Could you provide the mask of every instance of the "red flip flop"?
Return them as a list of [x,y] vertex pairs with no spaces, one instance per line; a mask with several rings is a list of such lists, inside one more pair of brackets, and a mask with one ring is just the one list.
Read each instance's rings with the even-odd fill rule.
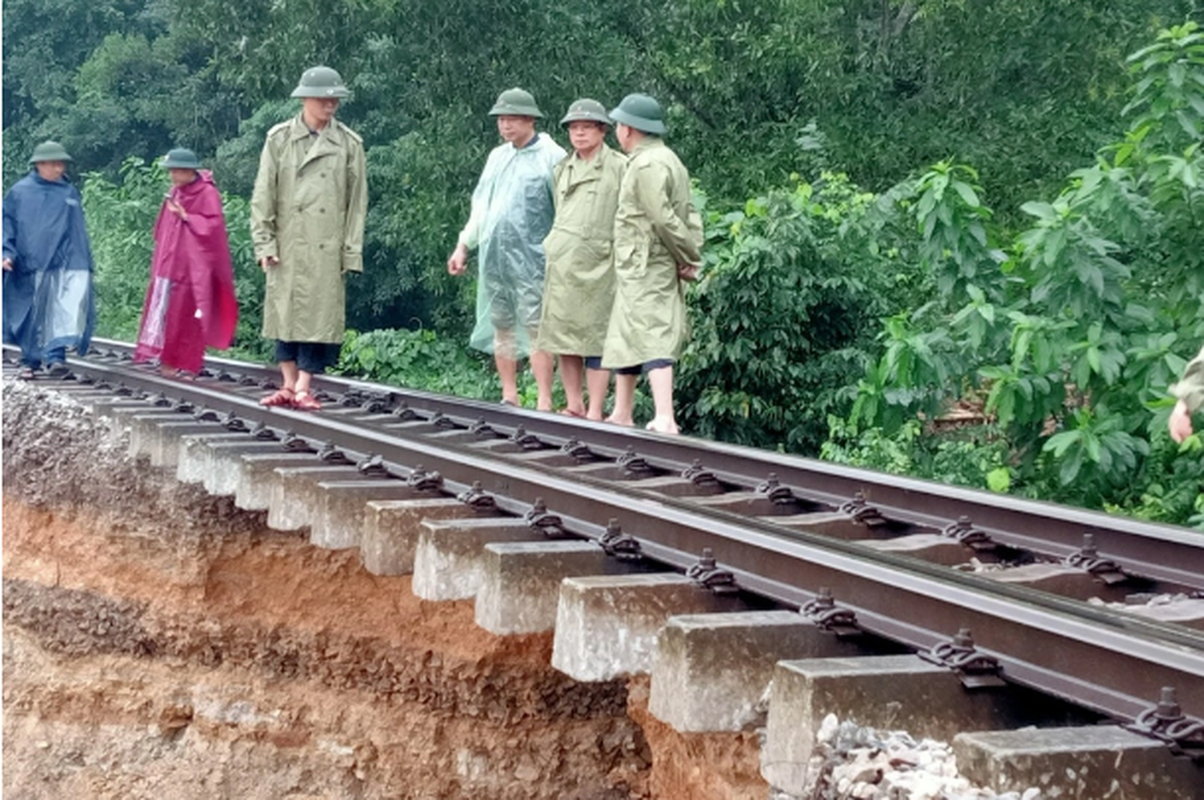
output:
[[292,401],[292,408],[304,411],[317,411],[321,410],[322,406],[320,402],[316,400],[310,392],[306,391],[294,394]]
[[281,388],[271,395],[265,397],[260,400],[260,405],[269,407],[278,406],[292,406],[294,399],[294,394],[292,390],[287,388]]

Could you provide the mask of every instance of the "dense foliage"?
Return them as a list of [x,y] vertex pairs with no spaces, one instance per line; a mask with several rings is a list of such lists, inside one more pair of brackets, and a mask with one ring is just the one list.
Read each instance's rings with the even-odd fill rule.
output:
[[[690,168],[707,211],[707,270],[688,296],[695,336],[679,367],[679,408],[688,431],[872,466],[1183,522],[1204,514],[1199,438],[1182,451],[1165,437],[1166,388],[1201,338],[1200,139],[1204,131],[1204,63],[1194,0],[1086,0],[1046,2],[951,0],[630,0],[624,4],[537,0],[245,0],[10,0],[3,5],[5,186],[19,176],[34,142],[57,137],[75,154],[98,263],[102,334],[130,337],[140,311],[149,262],[150,230],[167,179],[149,162],[175,144],[194,148],[212,166],[226,201],[242,315],[237,340],[241,354],[264,354],[258,333],[262,278],[250,255],[246,205],[265,132],[298,109],[287,93],[305,66],[324,62],[339,69],[355,93],[339,115],[363,135],[368,151],[370,198],[364,273],[349,282],[350,338],[340,367],[349,373],[471,396],[497,396],[490,364],[463,347],[474,286],[443,270],[485,153],[497,140],[486,111],[499,90],[518,84],[533,90],[552,124],[571,100],[587,94],[612,104],[630,90],[648,90],[665,101],[672,144]],[[970,422],[950,427],[938,420],[956,403]]]

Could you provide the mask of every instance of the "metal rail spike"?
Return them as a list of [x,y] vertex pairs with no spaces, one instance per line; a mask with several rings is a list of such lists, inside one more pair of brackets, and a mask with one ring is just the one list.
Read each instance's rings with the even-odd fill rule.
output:
[[165,396],[162,392],[161,392],[149,398],[149,403],[154,407],[171,407],[172,401]]
[[276,432],[270,428],[261,420],[253,426],[249,432],[252,437],[258,440],[268,441],[275,440],[279,438]]
[[392,416],[400,420],[409,421],[418,419],[418,415],[412,410],[406,401],[401,401],[393,410],[391,413]]
[[945,526],[941,531],[941,536],[952,539],[979,552],[994,550],[997,545],[989,535],[973,526],[969,516],[960,516],[958,520]]
[[620,560],[635,561],[643,558],[642,547],[637,539],[622,531],[617,519],[610,518],[605,531],[598,541],[599,544],[607,554]]
[[575,436],[570,436],[570,438],[564,442],[560,448],[560,452],[570,456],[575,459],[578,463],[584,463],[596,460],[596,457],[592,450]]
[[740,591],[733,574],[729,571],[717,567],[711,548],[704,548],[699,560],[687,569],[686,575],[701,586],[716,594],[734,594]]
[[170,409],[173,411],[179,413],[192,413],[195,408],[193,404],[184,400],[177,400],[172,403]]
[[498,438],[499,435],[493,427],[488,424],[484,418],[478,418],[469,428],[469,432],[477,438],[482,439]]
[[357,470],[360,474],[378,477],[389,477],[391,474],[385,464],[383,457],[378,454],[373,454],[365,457],[356,463]]
[[360,410],[369,414],[383,414],[387,413],[389,409],[387,401],[380,398],[369,398],[360,405]]
[[1146,709],[1131,723],[1124,726],[1128,730],[1158,739],[1171,745],[1176,755],[1185,754],[1197,760],[1204,759],[1204,721],[1188,717],[1183,712],[1178,702],[1175,688],[1167,686],[1161,689],[1159,702],[1154,706]]
[[515,429],[509,438],[522,449],[527,451],[543,449],[544,445],[542,441],[536,436],[527,432],[524,426],[519,424]]
[[766,479],[757,485],[754,490],[757,494],[763,495],[769,499],[776,505],[787,505],[795,502],[796,498],[789,488],[781,485],[776,473],[770,472]]
[[691,481],[695,486],[714,486],[719,484],[717,477],[710,471],[706,469],[702,466],[701,460],[694,459],[692,465],[684,469],[679,476],[683,479]]
[[957,673],[963,685],[969,689],[988,688],[1005,686],[1006,682],[999,676],[1003,669],[996,658],[979,653],[976,649],[970,630],[962,627],[953,639],[938,643],[929,650],[917,653],[921,658],[931,663],[946,667]]
[[855,611],[837,606],[830,587],[821,587],[816,597],[799,608],[800,613],[816,624],[821,631],[832,633],[841,638],[856,636],[862,633],[857,621]]
[[1095,545],[1093,534],[1087,533],[1084,537],[1082,548],[1064,559],[1064,563],[1068,566],[1086,571],[1096,577],[1101,579],[1105,584],[1112,585],[1125,581],[1127,577],[1122,568],[1112,560],[1101,558]]
[[458,427],[454,420],[446,415],[440,410],[436,410],[433,415],[429,418],[428,423],[442,430],[452,430]]
[[869,504],[861,491],[857,491],[854,495],[853,499],[841,505],[839,511],[846,514],[856,521],[869,527],[873,527],[885,524],[887,521],[876,507]]
[[561,538],[568,535],[559,516],[548,512],[545,502],[541,497],[537,497],[531,509],[527,511],[524,517],[530,527],[549,538]]
[[193,412],[193,417],[198,421],[211,421],[218,422],[221,418],[219,414],[216,410],[211,409],[206,406],[203,406]]
[[490,513],[498,510],[495,498],[484,491],[481,481],[474,481],[470,488],[459,494],[456,499],[470,507],[475,511],[483,513]]
[[250,374],[244,374],[239,377],[237,382],[239,386],[248,387],[253,387],[258,386],[259,380]]
[[652,468],[643,457],[636,454],[633,446],[629,445],[624,453],[618,457],[616,464],[626,472],[635,474],[648,473],[654,472]]
[[244,432],[248,431],[248,427],[245,421],[235,415],[234,411],[232,410],[220,418],[219,422],[222,427],[233,432]]
[[444,479],[440,473],[436,471],[426,471],[422,464],[415,466],[409,475],[406,480],[407,485],[420,491],[437,491],[442,488]]
[[289,452],[314,452],[312,447],[307,440],[299,436],[293,431],[289,430],[284,435],[281,444],[284,449]]
[[351,461],[343,450],[337,447],[330,441],[326,441],[317,452],[318,457],[321,461],[332,464],[350,464]]
[[237,378],[232,374],[224,369],[217,374],[217,381],[220,382],[237,383]]
[[337,398],[337,405],[341,407],[350,408],[354,408],[359,406],[368,398],[362,391],[355,389],[347,389]]

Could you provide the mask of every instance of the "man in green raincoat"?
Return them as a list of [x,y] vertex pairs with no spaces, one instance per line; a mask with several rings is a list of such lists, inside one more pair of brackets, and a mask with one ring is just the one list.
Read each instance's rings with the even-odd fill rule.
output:
[[518,404],[517,360],[529,354],[539,393],[537,408],[551,411],[553,363],[551,354],[533,348],[540,320],[545,258],[542,242],[550,230],[553,218],[552,177],[554,166],[565,157],[565,151],[548,136],[535,131],[535,119],[544,117],[530,92],[517,88],[502,92],[490,113],[504,142],[491,152],[472,196],[471,214],[446,265],[451,275],[464,274],[470,249],[479,248],[480,272],[477,285],[476,323],[469,342],[474,348],[493,353],[500,378],[503,403]]
[[[574,153],[558,164],[554,172],[555,215],[553,228],[543,242],[547,259],[538,348],[558,356],[560,377],[565,390],[568,415],[601,421],[610,372],[601,368],[601,355],[614,300],[613,235],[620,183],[626,159],[603,142],[610,123],[604,105],[593,99],[581,99],[573,103],[560,124],[567,128]],[[589,409],[587,413],[582,394],[582,368],[588,368]]]
[[633,425],[634,388],[639,375],[646,372],[652,391],[656,415],[646,428],[663,433],[678,433],[673,406],[673,368],[688,334],[683,282],[693,280],[700,265],[703,231],[700,217],[692,204],[689,174],[682,163],[660,138],[666,131],[660,104],[647,94],[629,94],[609,115],[616,123],[616,138],[629,156],[620,189],[614,228],[616,294],[603,351],[603,366],[616,369],[616,398],[610,421],[624,425]]
[[1193,433],[1192,415],[1204,407],[1204,347],[1198,355],[1188,364],[1179,383],[1171,387],[1171,393],[1179,398],[1169,420],[1169,430],[1173,439],[1180,443]]
[[276,358],[281,368],[284,386],[261,401],[265,405],[314,410],[321,408],[310,392],[311,377],[337,362],[345,327],[345,274],[362,271],[362,245],[367,203],[365,157],[361,137],[333,117],[342,99],[350,95],[337,71],[320,65],[305,71],[292,95],[302,100],[301,114],[272,128],[267,135],[252,196],[251,223],[255,254],[266,275],[262,335],[276,341]]

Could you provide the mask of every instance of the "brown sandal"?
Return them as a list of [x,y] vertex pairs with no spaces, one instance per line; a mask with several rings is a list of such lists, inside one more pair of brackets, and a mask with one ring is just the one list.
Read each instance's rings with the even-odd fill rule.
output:
[[260,400],[260,405],[268,407],[277,406],[292,406],[294,399],[294,394],[292,390],[288,388],[281,388],[271,395],[265,397]]
[[322,407],[321,403],[315,399],[311,393],[307,391],[303,391],[295,394],[292,400],[292,408],[304,411],[319,411]]

